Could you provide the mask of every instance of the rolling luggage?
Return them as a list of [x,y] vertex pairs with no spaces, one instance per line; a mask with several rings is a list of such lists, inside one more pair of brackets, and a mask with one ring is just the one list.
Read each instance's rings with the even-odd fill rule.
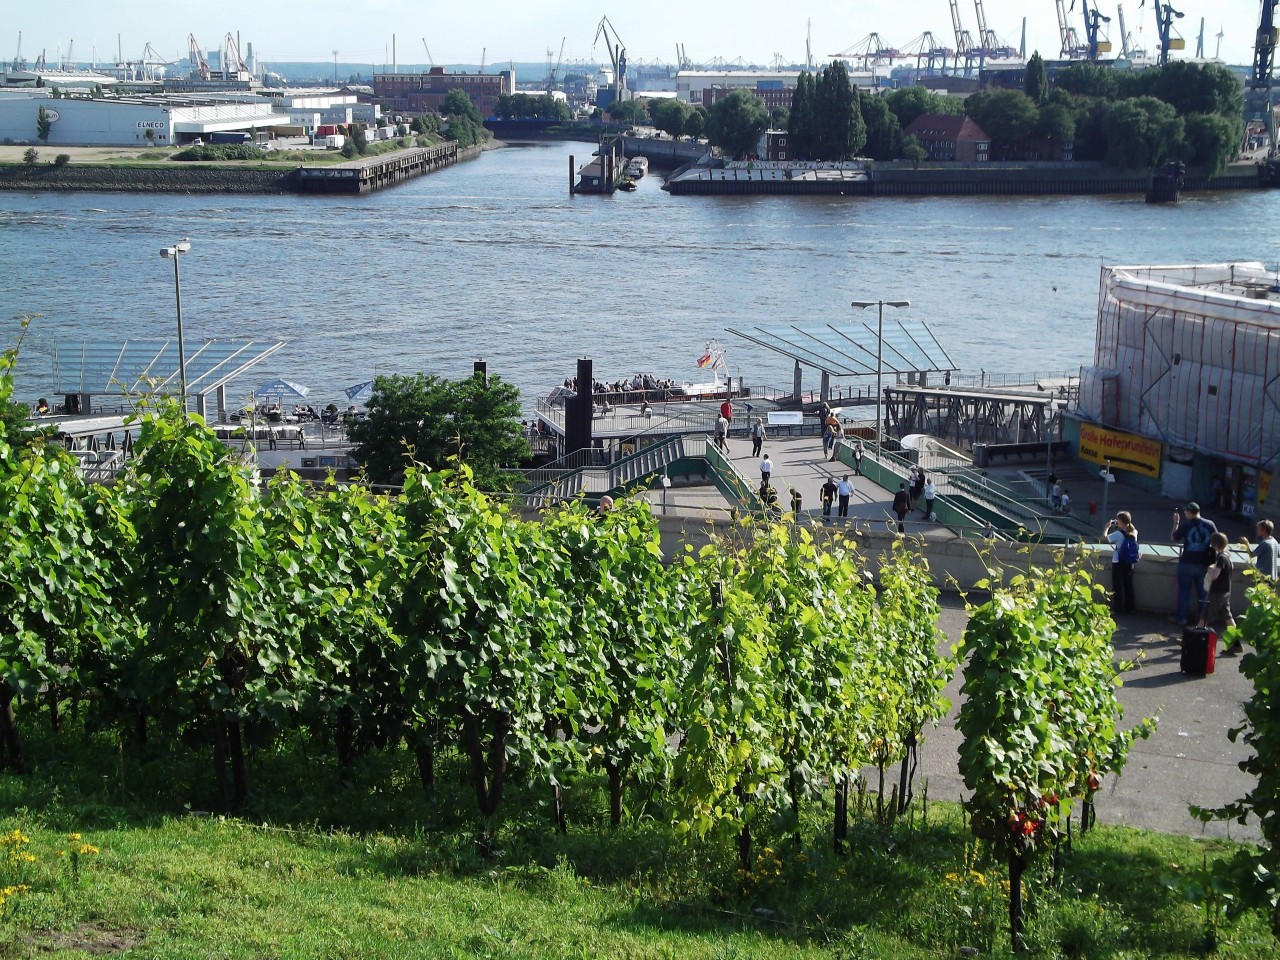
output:
[[1217,636],[1215,632],[1209,629],[1189,625],[1184,628],[1182,637],[1180,669],[1182,673],[1194,676],[1203,676],[1214,673],[1215,667]]

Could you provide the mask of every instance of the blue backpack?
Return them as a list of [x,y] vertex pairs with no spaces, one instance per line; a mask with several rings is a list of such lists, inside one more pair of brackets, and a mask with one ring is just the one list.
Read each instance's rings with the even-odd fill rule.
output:
[[1118,549],[1118,558],[1119,562],[1127,564],[1136,564],[1140,558],[1140,554],[1138,542],[1135,537],[1126,534]]

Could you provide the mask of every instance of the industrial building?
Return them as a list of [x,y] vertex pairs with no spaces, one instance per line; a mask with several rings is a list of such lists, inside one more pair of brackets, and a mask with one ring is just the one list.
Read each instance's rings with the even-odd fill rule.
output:
[[[786,96],[786,108],[790,106],[790,91],[796,87],[801,71],[753,71],[743,70],[715,71],[681,70],[676,75],[676,89],[680,100],[692,105],[704,105],[707,91],[718,90],[723,92],[709,95],[716,99],[731,90],[741,88],[749,89],[763,97],[770,91],[786,91],[774,96]],[[878,87],[877,79],[873,71],[868,70],[860,71],[850,70],[851,84],[859,89],[870,90]]]
[[374,97],[388,110],[416,113],[427,112],[441,112],[445,99],[451,91],[460,90],[466,94],[483,117],[495,116],[499,96],[516,93],[514,70],[506,70],[495,73],[447,73],[443,67],[433,67],[425,73],[373,73]]
[[1094,365],[1082,369],[1079,408],[1079,450],[1084,459],[1111,464],[1168,496],[1216,503],[1213,509],[1250,518],[1266,502],[1273,472],[1280,466],[1280,279],[1257,262],[1178,266],[1103,267],[1101,278]]

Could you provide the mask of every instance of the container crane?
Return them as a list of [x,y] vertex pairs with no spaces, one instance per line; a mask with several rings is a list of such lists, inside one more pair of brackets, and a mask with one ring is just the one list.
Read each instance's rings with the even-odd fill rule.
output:
[[600,21],[593,43],[593,50],[596,43],[603,37],[609,49],[610,60],[614,71],[614,82],[615,100],[622,101],[626,99],[626,71],[627,65],[626,48],[606,14]]
[[21,71],[26,69],[27,65],[27,61],[22,56],[22,32],[19,30],[17,47],[14,58],[12,62],[12,69],[15,71]]
[[1155,3],[1155,9],[1160,47],[1158,62],[1161,66],[1168,64],[1170,50],[1184,50],[1186,45],[1184,39],[1176,34],[1172,25],[1174,20],[1183,18],[1184,14],[1173,9],[1170,3]]
[[208,64],[194,35],[189,33],[188,43],[189,47],[188,58],[191,64],[193,73],[203,80],[210,80],[211,72]]
[[434,60],[424,37],[423,36],[422,41],[428,60],[429,67],[434,68]]
[[944,74],[949,61],[954,55],[954,51],[938,41],[931,31],[926,31],[903,47],[904,58],[914,57],[917,61],[917,74],[924,70],[928,75],[932,75],[937,64]]
[[854,61],[860,61],[864,70],[869,70],[873,64],[887,61],[891,66],[895,59],[903,59],[903,53],[884,41],[878,33],[873,32],[850,47],[839,53],[828,55],[833,59],[846,59]]
[[1060,56],[1065,59],[1080,59],[1086,54],[1087,48],[1070,22],[1068,18],[1065,0],[1056,0],[1056,6],[1061,42]]
[[951,15],[956,43],[956,47],[954,61],[957,67],[963,57],[965,74],[967,76],[971,74],[974,60],[980,58],[981,52],[969,31],[963,27],[958,5],[958,0],[950,0]]
[[1111,22],[1111,18],[1103,15],[1095,4],[1091,9],[1088,0],[1082,0],[1082,8],[1085,22],[1086,36],[1086,56],[1089,61],[1097,61],[1101,54],[1110,52],[1113,48],[1110,40],[1101,38],[1101,24]]

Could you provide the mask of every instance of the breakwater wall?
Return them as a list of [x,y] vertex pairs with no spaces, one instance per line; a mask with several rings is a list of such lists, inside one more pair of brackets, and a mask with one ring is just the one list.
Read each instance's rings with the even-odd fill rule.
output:
[[666,169],[673,169],[698,160],[710,153],[708,144],[695,142],[625,136],[622,139],[626,157],[644,156],[652,165]]
[[[1145,170],[1120,170],[1093,163],[1042,163],[922,164],[918,169],[904,162],[870,162],[865,180],[789,179],[785,177],[709,179],[679,178],[685,170],[677,170],[664,188],[674,195],[827,195],[850,196],[1002,196],[1125,194],[1145,194],[1151,177]],[[1185,191],[1261,189],[1278,185],[1271,170],[1265,164],[1234,164],[1217,177],[1209,179],[1201,169],[1188,169],[1184,187]]]
[[28,191],[248,194],[319,193],[324,194],[360,194],[382,189],[480,155],[484,149],[480,146],[459,149],[456,143],[448,142],[424,148],[413,148],[341,164],[260,167],[206,164],[202,162],[157,164],[153,166],[121,166],[78,164],[0,164],[0,189]]

